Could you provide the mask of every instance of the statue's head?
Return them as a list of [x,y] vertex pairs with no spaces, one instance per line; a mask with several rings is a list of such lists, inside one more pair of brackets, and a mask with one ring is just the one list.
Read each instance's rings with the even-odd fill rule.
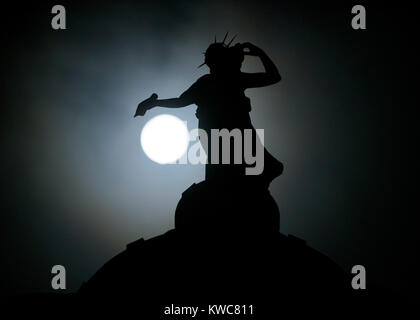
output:
[[222,42],[217,42],[216,37],[214,43],[210,44],[206,51],[204,52],[205,58],[205,62],[198,67],[200,67],[205,64],[209,67],[211,73],[226,73],[238,71],[240,70],[242,63],[244,59],[244,55],[242,46],[238,43],[234,46],[230,46],[235,38],[234,36],[229,43],[225,43],[228,34],[226,34]]

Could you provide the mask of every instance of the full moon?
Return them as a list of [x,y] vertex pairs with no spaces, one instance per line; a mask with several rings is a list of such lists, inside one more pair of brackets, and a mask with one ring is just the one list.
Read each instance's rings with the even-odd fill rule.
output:
[[172,115],[164,114],[165,115],[160,115],[153,118],[146,123],[141,133],[141,145],[146,155],[152,160],[160,164],[166,164],[175,162],[178,159],[182,157],[187,150],[189,141],[189,134],[186,124],[180,119]]

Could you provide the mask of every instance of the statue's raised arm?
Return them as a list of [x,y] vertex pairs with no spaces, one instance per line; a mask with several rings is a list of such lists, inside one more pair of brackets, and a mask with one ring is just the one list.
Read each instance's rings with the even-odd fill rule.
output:
[[262,87],[274,84],[281,80],[281,76],[277,68],[274,63],[262,49],[248,42],[241,44],[245,55],[254,56],[259,57],[263,65],[265,72],[253,73],[242,73],[242,80],[244,88],[249,88]]

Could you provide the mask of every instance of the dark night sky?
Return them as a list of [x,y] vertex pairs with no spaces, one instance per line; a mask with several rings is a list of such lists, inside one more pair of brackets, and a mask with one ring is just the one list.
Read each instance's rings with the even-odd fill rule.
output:
[[[409,152],[415,149],[411,111],[418,102],[413,98],[415,73],[413,63],[414,24],[408,7],[367,4],[367,31],[354,31],[350,25],[352,3],[338,5],[320,4],[272,4],[261,1],[161,2],[132,2],[59,2],[2,7],[2,83],[1,170],[2,188],[1,232],[2,238],[1,295],[19,292],[50,291],[51,265],[62,264],[67,268],[69,290],[73,291],[109,258],[124,249],[126,244],[140,237],[150,238],[173,227],[174,210],[183,190],[204,177],[204,166],[161,166],[148,159],[141,149],[139,138],[143,124],[156,114],[169,113],[188,121],[190,130],[197,125],[194,106],[176,110],[155,109],[141,119],[132,117],[138,102],[155,92],[162,98],[176,97],[208,69],[196,67],[203,61],[203,52],[216,34],[221,38],[227,30],[236,35],[238,42],[252,42],[264,49],[277,65],[284,79],[278,85],[246,91],[254,107],[251,115],[255,128],[264,128],[266,147],[285,164],[285,173],[273,183],[270,189],[281,210],[281,231],[307,240],[308,244],[329,256],[347,270],[356,264],[365,265],[369,280],[404,295],[414,291],[413,278],[417,253],[414,201],[414,161]],[[50,26],[52,4],[64,4],[67,10],[67,31],[53,31]],[[262,68],[257,59],[247,58],[243,70],[256,71]]]

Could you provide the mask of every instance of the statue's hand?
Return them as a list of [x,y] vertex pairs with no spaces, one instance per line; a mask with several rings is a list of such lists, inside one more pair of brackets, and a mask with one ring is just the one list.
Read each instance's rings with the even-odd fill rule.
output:
[[248,42],[241,44],[245,55],[254,56],[259,56],[263,52],[260,48],[249,42]]
[[157,105],[156,103],[158,96],[156,93],[153,93],[149,98],[139,103],[136,111],[134,117],[139,116],[137,115],[144,116],[147,110],[148,110],[156,106]]

